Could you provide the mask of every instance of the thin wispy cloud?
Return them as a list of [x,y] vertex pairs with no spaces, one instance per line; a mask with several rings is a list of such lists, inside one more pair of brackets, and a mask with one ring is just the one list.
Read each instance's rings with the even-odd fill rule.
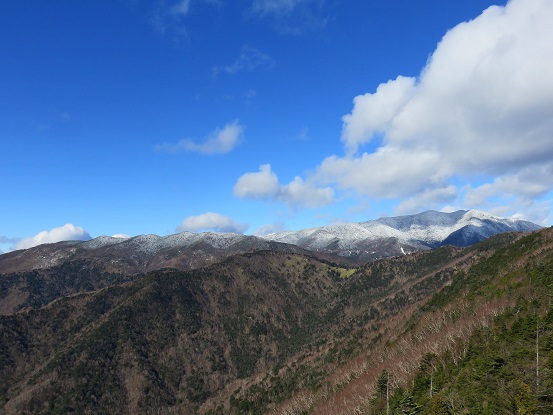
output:
[[206,155],[225,154],[233,150],[240,141],[243,135],[244,127],[239,124],[237,120],[220,129],[217,129],[208,135],[203,141],[199,142],[189,139],[184,139],[172,144],[168,143],[160,144],[155,147],[155,151],[174,154],[184,152],[194,152]]
[[262,15],[271,14],[276,14],[280,15],[287,14],[291,12],[295,9],[310,2],[309,0],[254,0],[252,6],[253,11]]
[[306,141],[310,140],[310,134],[309,129],[308,127],[304,127],[300,129],[296,136],[298,140],[302,141]]
[[234,62],[228,65],[216,66],[212,68],[214,76],[221,74],[219,73],[234,74],[244,71],[249,72],[261,67],[266,68],[271,68],[275,65],[275,61],[268,55],[256,48],[246,45],[242,49],[240,54],[234,61]]
[[285,34],[299,35],[307,31],[323,29],[329,21],[328,5],[326,0],[254,0],[252,3],[252,12],[254,16],[270,21],[273,26],[279,31]]
[[176,40],[182,38],[189,39],[189,34],[187,26],[187,21],[193,9],[195,10],[200,6],[204,4],[215,6],[222,6],[222,0],[179,0],[170,2],[163,1],[158,3],[157,6],[153,12],[152,23],[156,31],[172,37]]
[[14,244],[20,241],[21,238],[16,238],[12,237],[2,236],[0,234],[0,244]]
[[191,0],[182,0],[170,7],[170,14],[171,14],[175,16],[185,16],[189,14]]

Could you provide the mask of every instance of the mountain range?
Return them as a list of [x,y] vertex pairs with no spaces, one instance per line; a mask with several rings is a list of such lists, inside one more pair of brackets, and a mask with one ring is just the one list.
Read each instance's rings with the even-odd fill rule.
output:
[[302,248],[317,252],[327,252],[363,262],[389,256],[403,255],[417,251],[433,248],[445,245],[468,246],[500,233],[507,232],[533,231],[542,228],[534,223],[518,219],[501,218],[478,210],[461,210],[450,213],[427,211],[419,214],[394,217],[387,217],[365,222],[321,227],[297,231],[288,231],[264,236],[263,239],[297,245]]
[[[163,237],[150,235],[124,239],[102,237],[86,242],[69,241],[0,255],[0,412],[7,414],[137,414],[268,414],[272,415],[420,413],[424,414],[509,413],[552,414],[553,368],[553,229],[520,233],[539,226],[471,211],[446,214],[437,212],[257,237],[212,233],[198,234],[184,233]],[[375,240],[390,238],[382,246],[399,245],[399,254],[360,264],[361,255],[345,248],[369,251]],[[361,237],[345,232],[353,227]],[[485,239],[470,246],[463,246],[476,239]]]
[[144,235],[128,238],[118,238],[102,236],[89,241],[69,241],[42,245],[32,248],[0,255],[0,274],[50,268],[69,261],[82,261],[93,262],[108,272],[128,274],[150,271],[163,268],[192,269],[211,264],[231,255],[261,250],[269,250],[299,253],[309,251],[320,258],[340,262],[345,260],[357,264],[385,257],[401,255],[446,245],[467,246],[503,232],[535,231],[542,227],[531,222],[517,219],[500,218],[477,210],[466,211],[462,210],[450,213],[429,211],[414,215],[382,218],[366,222],[337,225],[271,234],[259,237],[227,233],[198,233],[184,232],[163,237],[155,235]]

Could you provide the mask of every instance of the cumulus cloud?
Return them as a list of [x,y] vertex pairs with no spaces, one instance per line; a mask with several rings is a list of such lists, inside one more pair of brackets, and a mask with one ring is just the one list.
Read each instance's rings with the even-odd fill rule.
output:
[[116,234],[112,235],[112,238],[115,238],[126,239],[130,238],[130,236],[126,234]]
[[374,92],[356,96],[351,114],[343,117],[342,139],[346,155],[327,157],[318,168],[317,177],[327,184],[377,198],[400,198],[406,200],[398,209],[402,211],[449,201],[455,196],[454,186],[464,187],[476,177],[485,183],[467,193],[467,204],[484,204],[487,199],[509,192],[518,206],[552,190],[553,148],[553,41],[553,2],[546,0],[512,0],[504,7],[492,6],[472,21],[461,23],[446,33],[418,78],[400,76],[378,86]]
[[402,200],[400,204],[396,207],[395,212],[397,214],[407,214],[424,210],[433,209],[439,209],[458,198],[458,191],[456,187],[452,185],[448,185],[441,188],[432,188],[422,192],[412,197]]
[[164,152],[173,154],[183,152],[195,152],[207,155],[220,154],[224,154],[233,150],[240,141],[243,135],[244,127],[239,124],[237,120],[220,129],[217,129],[208,135],[203,142],[198,143],[190,139],[183,139],[174,144],[165,143],[156,146],[155,150],[159,152]]
[[300,177],[296,176],[293,181],[286,185],[282,185],[278,194],[278,198],[289,205],[307,207],[319,207],[327,205],[334,201],[334,191],[329,187],[322,188],[306,182]]
[[417,153],[397,147],[388,146],[379,149],[373,153],[364,153],[357,157],[344,157],[332,156],[327,158],[321,163],[317,175],[320,180],[326,183],[337,182],[338,187],[342,189],[355,189],[358,194],[383,198],[399,198],[414,192],[419,192],[431,185],[442,182],[446,173],[443,169],[437,169],[439,161],[439,154],[421,151]]
[[228,232],[241,234],[247,230],[249,226],[248,224],[242,224],[231,218],[217,213],[207,212],[200,215],[187,217],[177,228],[177,232],[190,231],[194,232],[203,231]]
[[234,74],[238,72],[245,71],[250,72],[260,67],[272,68],[276,62],[268,55],[257,49],[247,45],[244,45],[238,58],[230,65],[219,66],[213,67],[213,74],[217,75],[220,73]]
[[234,187],[234,195],[240,198],[265,199],[270,198],[278,194],[280,187],[276,173],[272,172],[270,164],[260,165],[259,172],[254,172],[246,173],[240,177]]
[[524,169],[512,175],[507,175],[496,178],[490,183],[485,183],[469,190],[466,197],[469,204],[476,205],[482,204],[488,199],[499,196],[504,197],[513,197],[520,196],[525,199],[529,200],[539,198],[547,193],[553,186],[553,165],[547,166],[539,166],[535,168],[530,168]]
[[65,224],[64,226],[55,228],[48,231],[43,231],[32,237],[21,239],[15,246],[16,249],[27,249],[42,244],[71,240],[90,240],[91,238],[89,233],[81,227],[75,226],[72,224]]
[[368,93],[354,98],[354,106],[352,113],[343,117],[344,126],[343,124],[342,140],[345,144],[349,154],[356,153],[359,145],[367,143],[372,140],[377,133],[383,133],[388,130],[395,115],[400,112],[409,101],[415,90],[415,79],[401,76],[398,76],[395,80],[379,85],[375,93]]
[[259,171],[247,173],[241,176],[237,181],[234,187],[234,195],[240,198],[260,199],[271,200],[278,200],[295,207],[319,207],[327,205],[333,202],[334,198],[334,191],[329,187],[318,187],[311,183],[305,181],[299,177],[295,177],[293,181],[285,185],[279,184],[278,177],[271,169],[270,164],[260,165]]

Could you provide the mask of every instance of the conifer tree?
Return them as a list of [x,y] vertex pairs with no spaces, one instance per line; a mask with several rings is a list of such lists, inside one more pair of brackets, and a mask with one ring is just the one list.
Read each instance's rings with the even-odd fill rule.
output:
[[418,414],[423,411],[422,410],[422,406],[417,404],[416,403],[411,395],[407,394],[406,394],[400,403],[401,410],[401,414],[408,415],[414,415]]
[[388,388],[389,376],[389,372],[385,369],[383,369],[377,380],[377,390],[380,396],[381,397],[385,397]]
[[519,391],[515,397],[516,411],[517,415],[534,415],[536,412],[536,401],[529,386],[525,383],[523,383]]
[[450,409],[446,403],[441,399],[440,395],[434,395],[432,399],[432,403],[430,415],[452,415],[452,413]]

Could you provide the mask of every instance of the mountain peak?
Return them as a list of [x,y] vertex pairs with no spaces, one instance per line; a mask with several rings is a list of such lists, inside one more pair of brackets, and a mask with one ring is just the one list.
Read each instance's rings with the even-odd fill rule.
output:
[[442,212],[430,210],[418,214],[381,218],[364,222],[341,225],[334,225],[297,231],[288,231],[264,236],[265,239],[294,244],[306,249],[332,253],[347,257],[354,257],[361,261],[366,261],[388,256],[402,255],[407,253],[448,244],[460,246],[465,246],[478,242],[496,234],[511,231],[533,231],[541,228],[540,226],[523,220],[498,217],[479,210],[460,210],[452,212]]

